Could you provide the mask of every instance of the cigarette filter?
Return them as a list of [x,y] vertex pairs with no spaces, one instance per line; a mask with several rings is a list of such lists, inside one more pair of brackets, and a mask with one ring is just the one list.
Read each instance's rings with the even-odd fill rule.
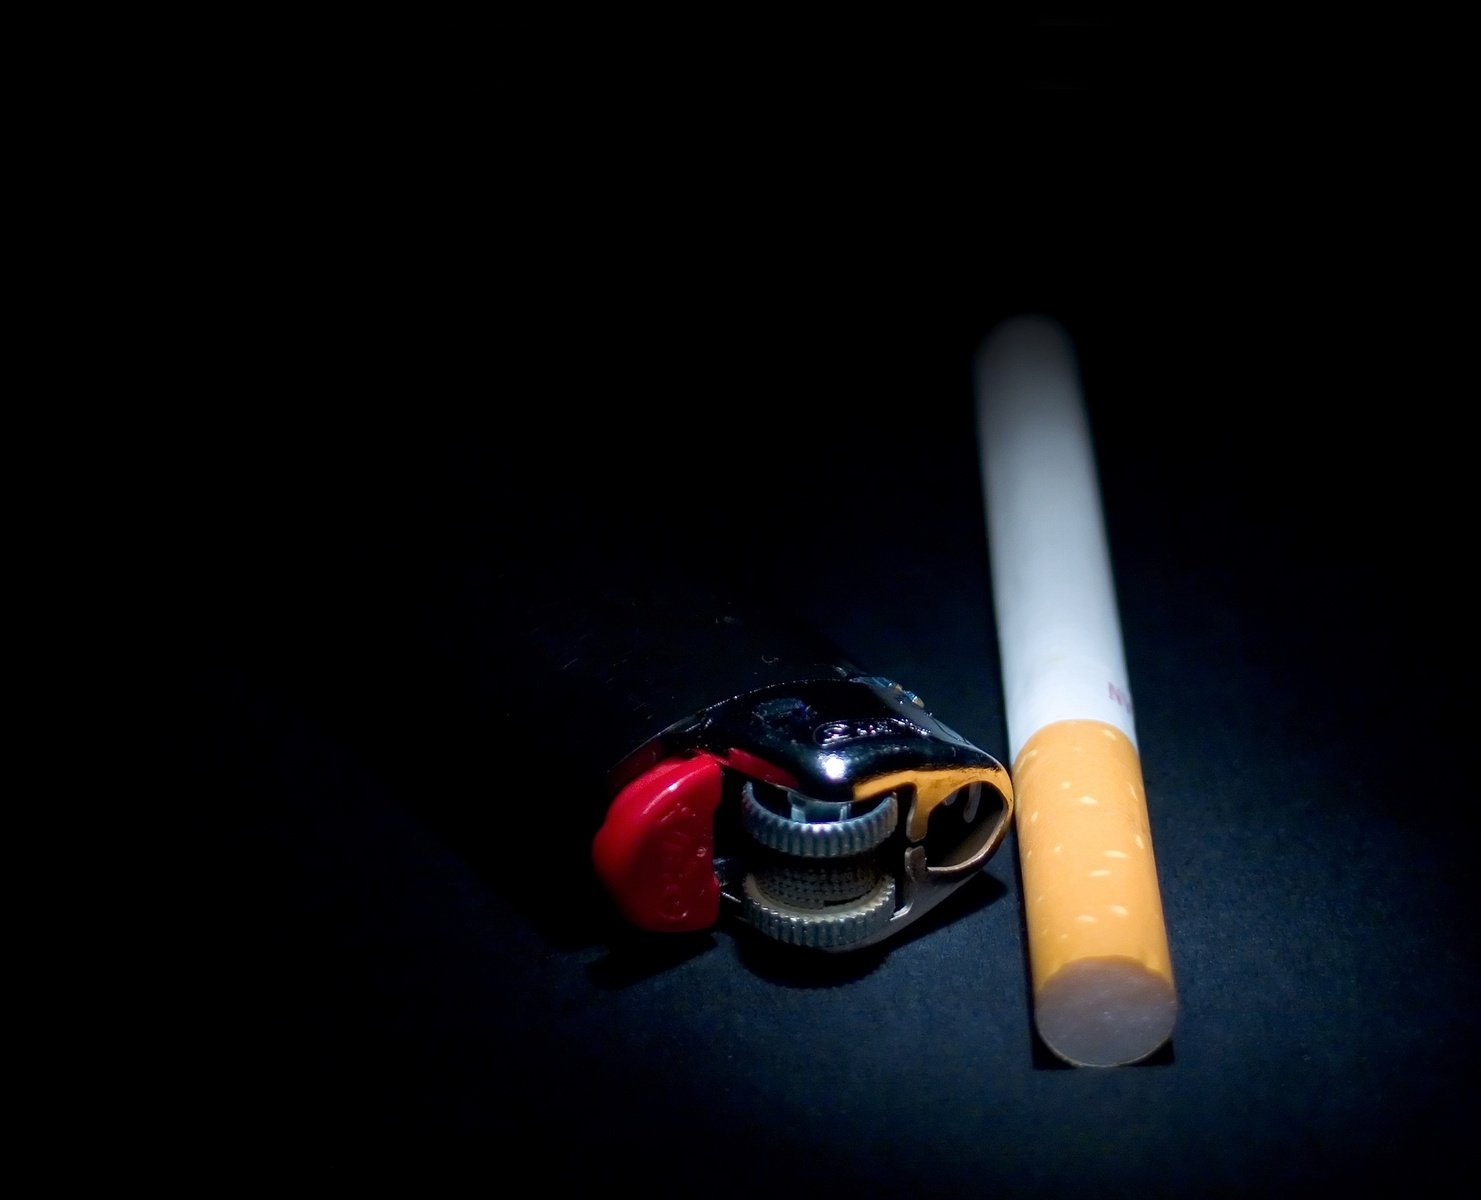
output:
[[1006,716],[1037,1033],[1057,1056],[1076,1066],[1104,1067],[1129,1064],[1149,1057],[1170,1039],[1176,1018],[1177,1000],[1149,821],[1093,448],[1073,344],[1063,327],[1049,318],[1025,314],[1000,323],[982,344],[976,365],[977,425]]

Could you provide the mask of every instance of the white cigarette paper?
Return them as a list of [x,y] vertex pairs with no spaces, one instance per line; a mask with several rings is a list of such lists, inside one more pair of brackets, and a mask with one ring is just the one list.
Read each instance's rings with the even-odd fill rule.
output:
[[1177,1001],[1152,842],[1094,453],[1074,346],[1064,328],[1046,316],[1022,315],[999,324],[981,345],[976,364],[977,429],[1012,776],[1017,800],[1016,825],[1032,976],[1035,1027],[1055,1055],[1076,1066],[1107,1067],[1140,1062],[1168,1042],[1177,1016]]

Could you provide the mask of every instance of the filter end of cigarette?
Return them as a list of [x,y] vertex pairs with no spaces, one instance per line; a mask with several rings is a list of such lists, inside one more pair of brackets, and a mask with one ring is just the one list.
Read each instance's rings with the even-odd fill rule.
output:
[[1014,786],[1019,803],[1018,838],[1034,991],[1035,1023],[1045,1043],[1062,1059],[1081,1066],[1122,1066],[1150,1056],[1170,1037],[1177,1012],[1176,994],[1138,753],[1125,731],[1099,720],[1064,720],[1044,726],[1028,742],[1017,758]]
[[1128,1065],[1144,1060],[1166,1044],[1172,1034],[1178,1010],[1175,989],[1168,978],[1129,958],[1082,959],[1065,965],[1039,989],[1035,998],[1035,1023],[1042,1040],[1059,1057],[1077,1067],[1111,1067]]

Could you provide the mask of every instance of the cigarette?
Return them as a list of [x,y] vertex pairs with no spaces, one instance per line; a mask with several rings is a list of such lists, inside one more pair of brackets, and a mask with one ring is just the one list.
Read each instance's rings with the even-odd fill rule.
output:
[[1073,1066],[1110,1067],[1143,1061],[1171,1038],[1178,1006],[1153,846],[1093,446],[1073,342],[1059,322],[1029,313],[999,323],[982,343],[976,362],[976,414],[992,584],[1016,812],[1016,831],[1031,970],[1035,1029],[1052,1052]]

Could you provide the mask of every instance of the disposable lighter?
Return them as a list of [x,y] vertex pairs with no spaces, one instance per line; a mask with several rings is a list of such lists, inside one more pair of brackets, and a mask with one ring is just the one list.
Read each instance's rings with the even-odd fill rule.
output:
[[854,951],[892,938],[973,878],[1001,843],[1013,817],[1013,789],[1004,765],[949,727],[906,685],[856,666],[819,636],[757,598],[722,586],[718,578],[646,559],[628,570],[560,579],[546,570],[504,588],[524,614],[513,638],[528,674],[541,673],[540,704],[583,729],[570,745],[602,775],[580,774],[593,787],[589,863],[610,903],[629,925],[658,934],[730,925],[785,945],[825,952]]

